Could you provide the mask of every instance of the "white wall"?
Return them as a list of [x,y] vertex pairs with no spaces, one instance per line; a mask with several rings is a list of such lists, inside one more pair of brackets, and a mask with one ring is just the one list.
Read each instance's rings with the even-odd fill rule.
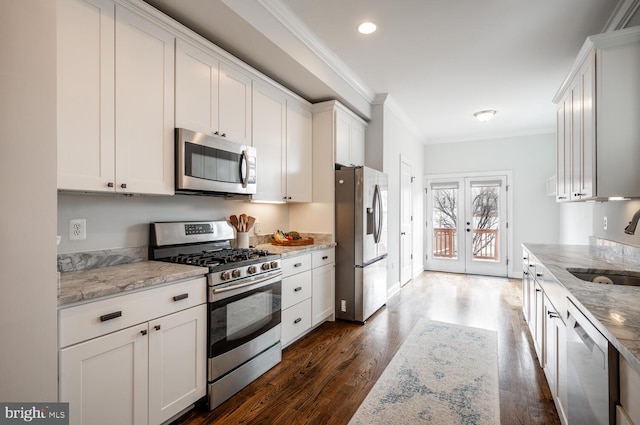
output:
[[564,202],[559,204],[560,213],[559,220],[559,244],[585,245],[589,245],[589,238],[592,234],[593,222],[593,209],[594,203],[580,202]]
[[56,202],[56,63],[55,1],[47,0],[1,0],[0,5],[0,114],[2,121],[0,128],[0,178],[3,183],[0,201],[0,283],[2,294],[0,298],[0,401],[5,402],[57,402],[57,293],[55,228]]
[[[68,253],[118,248],[148,246],[149,223],[155,221],[222,220],[226,220],[231,215],[247,214],[257,218],[263,234],[273,233],[276,229],[289,230],[289,207],[285,204],[260,204],[234,200],[226,200],[214,197],[179,195],[168,197],[150,197],[141,196],[129,197],[109,195],[60,194],[58,198],[58,233],[62,238],[58,253]],[[69,241],[68,236],[69,219],[86,219],[87,227],[87,239],[83,241]],[[308,229],[295,229],[304,232]]]
[[[422,225],[424,221],[423,206],[424,200],[421,182],[424,174],[423,162],[424,154],[424,147],[418,137],[412,133],[395,111],[385,103],[375,106],[373,116],[382,118],[383,146],[383,170],[388,176],[389,191],[388,196],[388,286],[389,292],[393,293],[399,288],[400,282],[400,173],[401,156],[405,158],[411,163],[413,174],[416,178],[413,183],[413,197],[412,201],[414,222],[413,235],[413,277],[423,271],[423,265],[420,259],[424,257],[423,250],[423,236]],[[381,115],[375,109],[384,108]],[[367,143],[369,143],[369,133],[367,133]]]
[[528,136],[490,140],[431,145],[425,145],[425,156],[424,171],[426,175],[440,174],[511,170],[513,179],[510,183],[510,194],[513,206],[511,227],[513,231],[513,238],[508,256],[513,262],[512,277],[521,277],[521,243],[559,243],[559,207],[554,198],[546,195],[546,180],[555,174],[556,139],[555,134]]

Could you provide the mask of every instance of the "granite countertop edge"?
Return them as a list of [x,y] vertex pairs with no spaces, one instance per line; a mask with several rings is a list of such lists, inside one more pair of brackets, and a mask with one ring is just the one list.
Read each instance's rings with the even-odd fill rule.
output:
[[568,290],[570,299],[587,318],[610,342],[638,373],[640,373],[640,287],[616,285],[607,285],[582,281],[566,270],[568,268],[576,268],[605,270],[613,272],[625,271],[640,272],[640,265],[609,261],[595,254],[588,245],[567,245],[533,244],[521,244],[539,261],[543,264],[558,282]]
[[96,301],[101,298],[123,294],[127,292],[150,288],[154,286],[179,282],[187,279],[200,277],[208,273],[208,268],[195,266],[156,261],[143,261],[97,268],[80,271],[66,272],[61,273],[58,294],[58,307],[63,308],[80,302]]
[[[102,267],[80,271],[66,272],[61,273],[58,295],[58,307],[62,308],[79,303],[96,301],[102,298],[119,295],[132,291],[147,289],[155,286],[177,282],[187,279],[206,275],[209,270],[205,267],[179,264],[157,261],[143,261],[132,263]],[[256,249],[265,249],[276,254],[280,254],[282,258],[292,257],[303,254],[335,247],[337,243],[332,242],[309,245],[285,247],[268,244],[256,245]]]
[[288,257],[292,257],[312,252],[331,248],[336,246],[336,242],[329,242],[325,243],[318,243],[309,245],[295,246],[287,246],[273,245],[269,243],[257,245],[255,248],[260,249],[264,249],[276,254],[280,254],[283,259]]

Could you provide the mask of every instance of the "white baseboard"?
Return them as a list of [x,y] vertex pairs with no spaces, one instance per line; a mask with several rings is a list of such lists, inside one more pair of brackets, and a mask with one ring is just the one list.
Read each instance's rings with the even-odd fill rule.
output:
[[388,299],[399,293],[401,288],[400,287],[399,281],[397,281],[391,285],[387,290],[387,297]]

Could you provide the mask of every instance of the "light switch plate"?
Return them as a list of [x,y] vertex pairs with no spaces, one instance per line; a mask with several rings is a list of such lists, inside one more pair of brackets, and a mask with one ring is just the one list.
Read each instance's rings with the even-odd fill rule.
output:
[[607,218],[606,215],[603,219],[603,230],[607,230],[608,226]]

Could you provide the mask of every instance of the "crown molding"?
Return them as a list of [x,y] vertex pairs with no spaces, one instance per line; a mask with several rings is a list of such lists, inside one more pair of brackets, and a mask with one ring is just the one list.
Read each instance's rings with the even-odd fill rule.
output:
[[556,132],[556,127],[545,128],[531,129],[519,131],[509,131],[499,132],[483,135],[477,135],[457,136],[441,138],[436,137],[427,139],[424,143],[426,145],[431,145],[451,143],[471,142],[476,141],[486,141],[513,138],[546,135],[551,135],[555,140]]
[[604,27],[602,32],[608,32],[618,30],[624,28],[638,10],[640,7],[640,0],[620,0]]
[[325,45],[307,25],[303,23],[293,11],[281,0],[256,0],[259,4],[277,20],[293,35],[316,55],[319,59],[339,76],[361,96],[371,104],[374,100],[375,94],[354,71],[350,68],[332,51]]

